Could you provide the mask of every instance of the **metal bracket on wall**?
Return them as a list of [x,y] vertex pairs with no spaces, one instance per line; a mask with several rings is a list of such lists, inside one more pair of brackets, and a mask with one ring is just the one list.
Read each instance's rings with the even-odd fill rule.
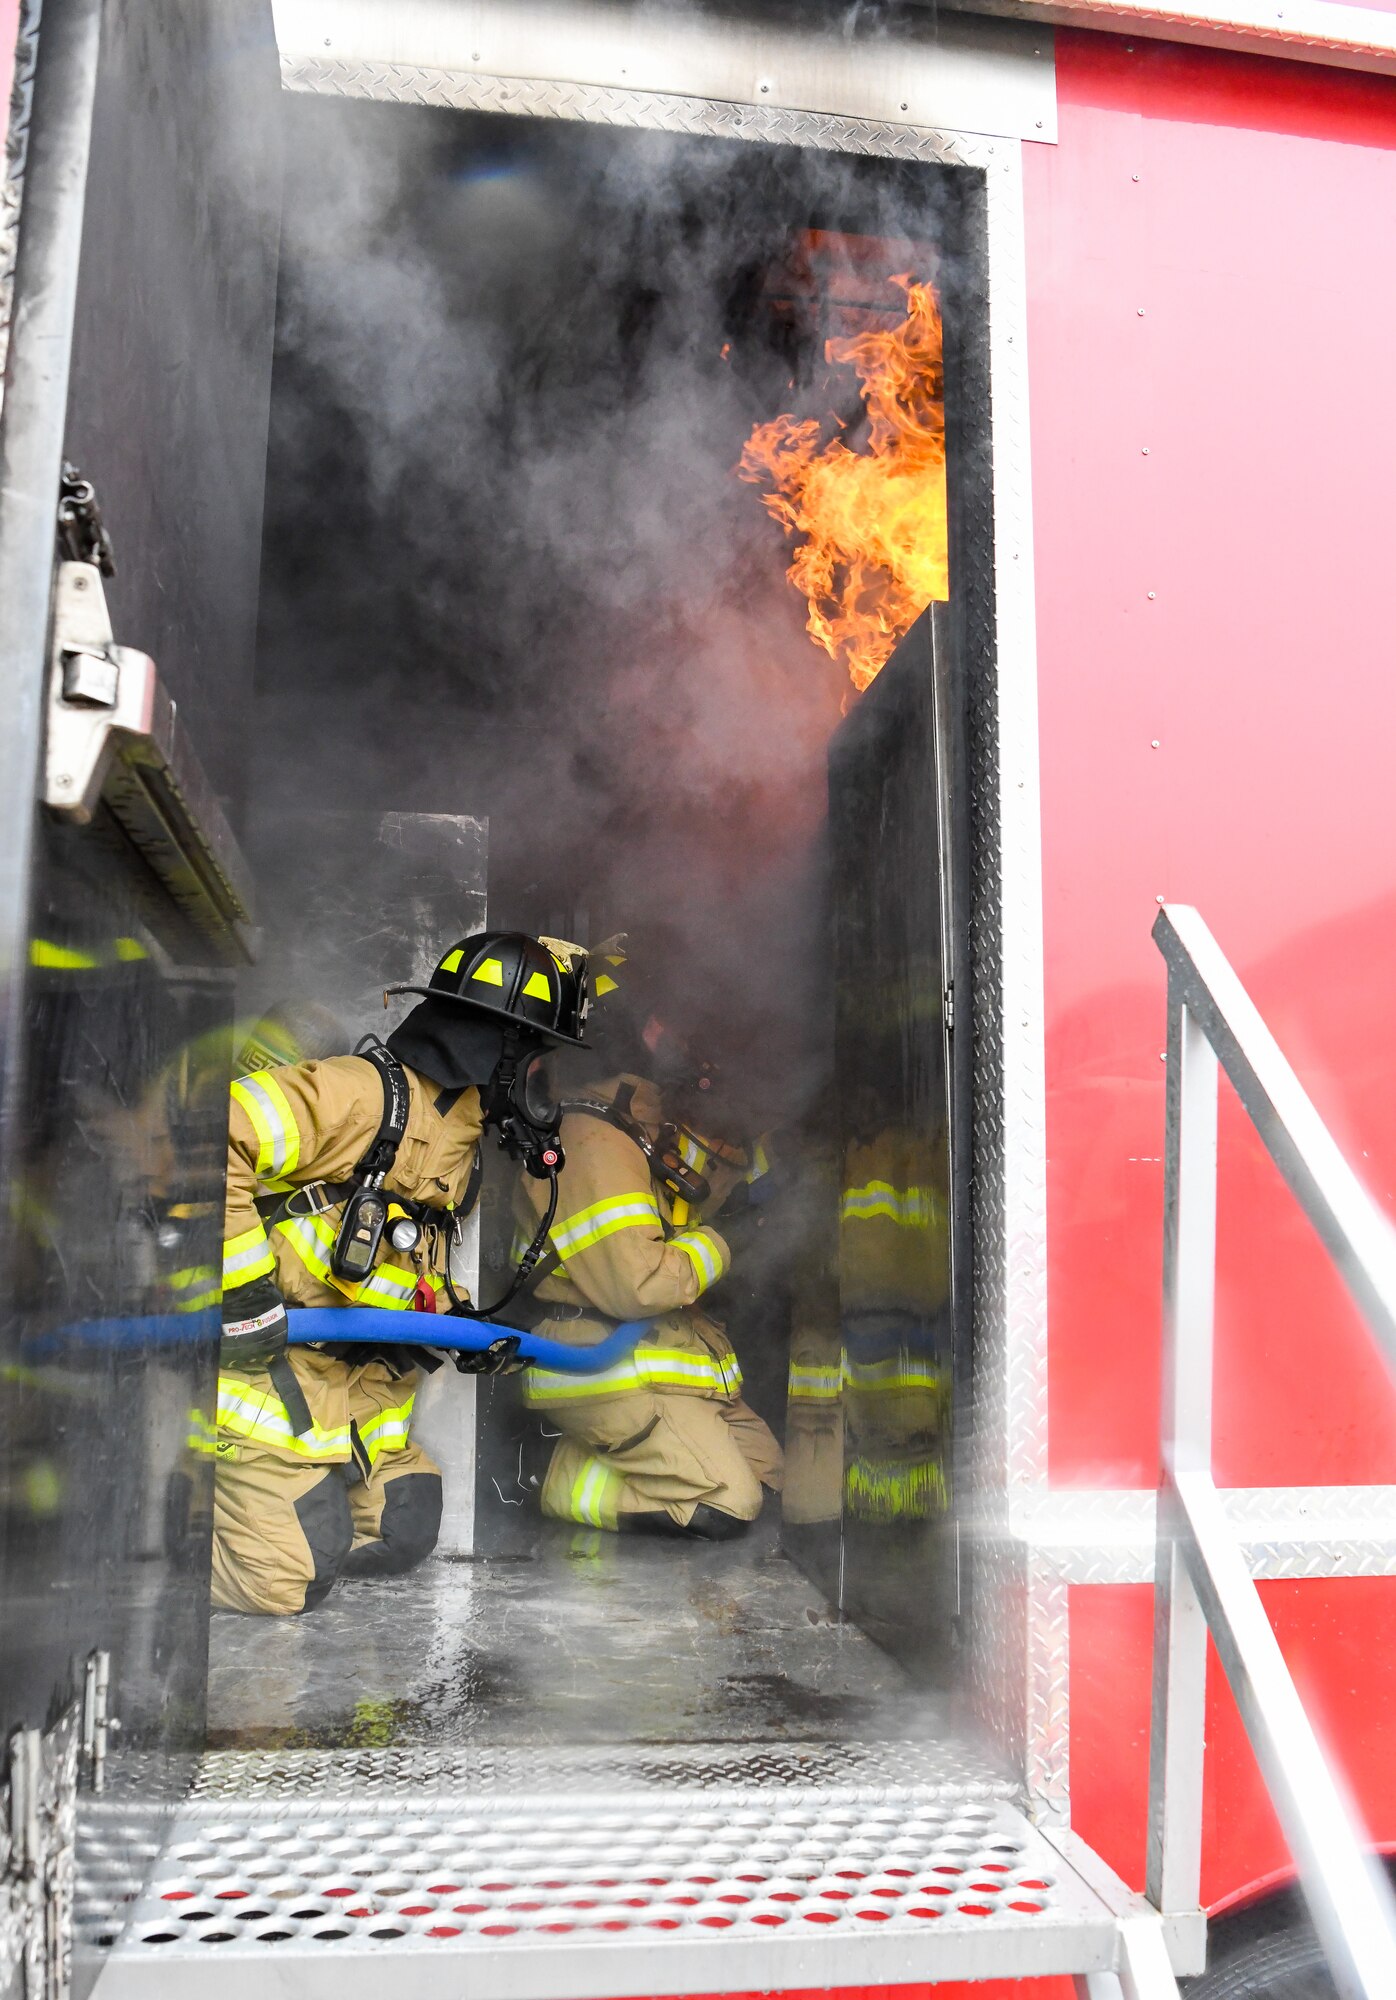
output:
[[58,564],[54,597],[43,801],[57,816],[85,826],[104,803],[183,915],[226,964],[256,957],[249,872],[205,773],[177,717],[176,708],[149,656],[115,642],[99,569],[93,562],[65,561]]
[[80,1712],[75,1702],[50,1730],[20,1729],[10,1738],[8,1768],[8,1808],[0,1825],[0,1994],[31,2000],[67,2000],[70,1995]]

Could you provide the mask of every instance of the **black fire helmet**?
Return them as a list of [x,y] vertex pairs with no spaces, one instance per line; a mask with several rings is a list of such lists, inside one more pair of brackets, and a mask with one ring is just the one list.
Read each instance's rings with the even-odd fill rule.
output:
[[386,993],[413,993],[448,1001],[523,1028],[550,1042],[582,1046],[589,1004],[586,954],[579,948],[510,931],[486,931],[461,939],[444,954],[426,985],[408,983],[387,987]]

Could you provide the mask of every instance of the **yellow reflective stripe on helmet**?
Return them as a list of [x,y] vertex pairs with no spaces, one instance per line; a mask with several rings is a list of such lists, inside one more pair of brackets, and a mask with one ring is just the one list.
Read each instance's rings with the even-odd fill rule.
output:
[[174,1309],[181,1313],[192,1313],[204,1310],[221,1302],[222,1286],[218,1272],[214,1266],[198,1266],[168,1274],[162,1281],[165,1288],[174,1295]]
[[532,1406],[634,1392],[642,1387],[679,1389],[726,1396],[738,1393],[742,1385],[741,1369],[734,1354],[724,1357],[639,1345],[631,1359],[595,1373],[575,1374],[532,1367],[523,1376],[525,1401]]
[[217,1420],[219,1428],[253,1443],[289,1450],[310,1460],[345,1459],[349,1456],[350,1436],[348,1423],[325,1430],[313,1421],[311,1431],[297,1437],[281,1399],[273,1392],[263,1391],[237,1377],[219,1375]]
[[700,1293],[721,1279],[726,1267],[726,1262],[716,1238],[705,1228],[677,1233],[671,1240],[674,1246],[682,1251],[692,1264],[698,1277]]
[[659,1233],[662,1227],[658,1204],[651,1193],[635,1193],[601,1201],[566,1218],[551,1231],[551,1240],[560,1257],[564,1260],[624,1229],[642,1227]]
[[552,999],[552,990],[546,974],[540,971],[533,971],[524,985],[521,998],[537,998],[547,1001]]
[[457,946],[442,961],[438,968],[438,973],[447,974],[458,970],[463,960],[463,950]]
[[401,1405],[386,1408],[373,1417],[358,1424],[358,1434],[372,1467],[380,1453],[404,1449],[409,1441],[410,1423],[414,1405],[414,1395],[409,1395]]
[[502,988],[504,983],[502,960],[487,956],[471,974],[472,981],[489,984]]
[[291,1107],[275,1076],[266,1072],[237,1079],[231,1086],[231,1095],[251,1121],[259,1143],[256,1171],[258,1179],[264,1181],[281,1178],[294,1172],[300,1156],[300,1133]]
[[839,1364],[813,1364],[791,1362],[788,1376],[788,1395],[792,1400],[815,1401],[838,1400],[842,1387],[842,1370]]
[[265,1229],[259,1220],[254,1227],[224,1242],[222,1279],[225,1289],[248,1283],[275,1270],[275,1261]]
[[611,993],[618,990],[617,982],[606,974],[600,974],[595,981],[593,989],[594,997],[602,998]]
[[571,1517],[581,1523],[599,1528],[615,1528],[617,1524],[619,1499],[623,1484],[621,1477],[603,1461],[595,1457],[587,1457],[574,1479],[569,1496],[568,1510]]

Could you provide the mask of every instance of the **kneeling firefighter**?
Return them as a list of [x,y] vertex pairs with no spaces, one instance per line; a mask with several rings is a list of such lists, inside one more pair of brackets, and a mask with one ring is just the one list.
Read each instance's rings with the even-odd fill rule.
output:
[[[753,1153],[712,1138],[714,1073],[649,1006],[620,938],[592,953],[596,1007],[592,1036],[603,1078],[563,1095],[561,1135],[566,1157],[548,1251],[530,1275],[528,1315],[545,1336],[572,1345],[595,1345],[620,1321],[652,1321],[629,1360],[585,1378],[531,1367],[523,1381],[526,1404],[557,1438],[540,1495],[545,1515],[612,1530],[723,1540],[742,1534],[761,1509],[764,1487],[779,1490],[783,1456],[769,1428],[743,1400],[741,1366],[720,1322],[700,1303],[731,1265],[730,1242],[704,1219],[757,1174]],[[521,1175],[514,1207],[523,1242],[534,1236],[545,1197],[536,1179]]]
[[[584,957],[519,933],[489,932],[466,937],[443,957],[426,985],[390,988],[425,996],[383,1043],[367,1037],[356,1054],[257,1070],[233,1083],[229,1129],[213,1559],[213,1604],[222,1609],[282,1615],[315,1608],[339,1578],[401,1573],[435,1546],[441,1511],[440,1471],[409,1435],[419,1366],[438,1364],[420,1319],[399,1346],[288,1346],[287,1308],[364,1305],[428,1314],[459,1307],[448,1266],[457,1225],[474,1196],[481,1131],[492,1125],[511,1154],[555,1181],[555,1113],[537,1097],[535,1065],[545,1046],[581,1042],[588,1002]],[[502,1338],[472,1366],[507,1366],[518,1343]]]

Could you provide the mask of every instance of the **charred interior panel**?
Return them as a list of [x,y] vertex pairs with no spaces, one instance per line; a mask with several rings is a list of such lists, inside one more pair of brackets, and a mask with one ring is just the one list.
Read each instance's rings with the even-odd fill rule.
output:
[[929,1671],[949,1658],[958,1610],[952,1455],[952,1411],[955,1374],[950,1036],[954,999],[944,881],[942,756],[938,740],[938,678],[944,678],[945,621],[924,612],[845,721],[830,749],[830,797],[835,1005],[833,1193],[837,1201],[837,1365],[841,1435],[838,1597],[841,1609],[895,1652]]
[[[19,1106],[7,1127],[8,1266],[4,1280],[5,1482],[0,1503],[3,1726],[44,1725],[81,1686],[86,1655],[110,1651],[114,1734],[107,1778],[154,1796],[176,1788],[203,1726],[214,1383],[232,986],[209,962],[116,822],[102,809],[90,827],[38,824],[31,882]],[[58,456],[74,458],[95,483],[119,569],[108,590],[118,639],[154,654],[199,754],[227,801],[246,753],[275,274],[275,52],[266,11],[254,0],[103,8],[67,421],[51,440],[56,518]]]

